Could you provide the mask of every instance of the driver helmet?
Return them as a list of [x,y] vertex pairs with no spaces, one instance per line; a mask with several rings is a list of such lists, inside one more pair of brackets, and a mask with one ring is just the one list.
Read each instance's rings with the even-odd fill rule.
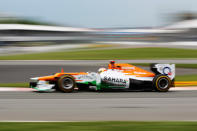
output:
[[98,71],[98,73],[101,73],[107,70],[106,68],[99,68]]

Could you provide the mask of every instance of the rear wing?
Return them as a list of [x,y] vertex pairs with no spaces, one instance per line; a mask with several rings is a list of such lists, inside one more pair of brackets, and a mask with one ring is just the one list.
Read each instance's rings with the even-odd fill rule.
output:
[[175,64],[151,64],[150,69],[151,67],[151,71],[152,71],[156,74],[162,74],[166,75],[172,80],[174,80],[175,76]]

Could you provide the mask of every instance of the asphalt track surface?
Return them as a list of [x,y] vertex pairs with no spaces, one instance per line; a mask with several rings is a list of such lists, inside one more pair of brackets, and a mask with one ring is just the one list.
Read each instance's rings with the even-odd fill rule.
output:
[[[72,60],[64,61],[58,60],[60,61],[54,60],[56,61],[0,61],[0,82],[3,83],[12,83],[29,82],[29,78],[33,77],[49,75],[53,74],[57,72],[60,72],[61,68],[63,68],[65,72],[92,72],[90,71],[95,72],[101,67],[106,67],[109,62],[108,60],[98,60],[100,61],[92,60]],[[117,62],[124,63],[197,63],[197,59],[185,59],[181,60],[180,59],[176,60],[117,60]],[[176,70],[176,74],[178,75],[193,74],[197,74],[197,70],[195,69],[191,69],[177,68]],[[149,70],[149,67],[141,67],[147,70]]]
[[52,93],[23,92],[0,92],[0,121],[97,121],[101,120],[108,121],[115,121],[129,120],[140,121],[154,121],[158,120],[163,121],[196,121],[197,119],[197,91],[170,91],[166,93],[152,92],[85,92],[63,93],[58,92]]

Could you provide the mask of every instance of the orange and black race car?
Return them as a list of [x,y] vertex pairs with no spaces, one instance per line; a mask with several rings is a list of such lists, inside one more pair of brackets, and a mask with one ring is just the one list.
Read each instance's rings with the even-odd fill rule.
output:
[[115,63],[115,61],[111,61],[108,66],[108,69],[104,68],[100,68],[97,72],[83,72],[69,73],[62,71],[53,75],[31,78],[30,87],[35,89],[39,91],[48,91],[59,90],[66,93],[71,92],[76,88],[80,90],[87,89],[93,89],[97,91],[102,90],[111,89],[115,89],[138,90],[150,90],[155,91],[166,92],[170,89],[169,88],[174,86],[175,72],[175,65],[173,64],[151,64],[151,68],[152,72],[150,72],[130,64],[120,63]]

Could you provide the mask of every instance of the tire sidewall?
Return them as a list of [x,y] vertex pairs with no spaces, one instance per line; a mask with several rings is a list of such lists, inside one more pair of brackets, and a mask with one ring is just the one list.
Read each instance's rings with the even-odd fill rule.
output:
[[[165,75],[159,75],[155,76],[155,77],[153,81],[153,86],[156,91],[163,92],[167,92],[172,85],[172,83],[169,77]],[[164,89],[159,86],[159,80],[161,80],[162,79],[166,79],[168,82],[168,87],[164,88]]]
[[[64,75],[60,77],[57,82],[58,87],[58,91],[59,90],[63,92],[68,93],[73,92],[74,88],[76,87],[76,83],[74,77],[70,75]],[[68,89],[65,89],[62,85],[63,80],[65,79],[68,78],[72,80],[73,84],[72,88]]]

